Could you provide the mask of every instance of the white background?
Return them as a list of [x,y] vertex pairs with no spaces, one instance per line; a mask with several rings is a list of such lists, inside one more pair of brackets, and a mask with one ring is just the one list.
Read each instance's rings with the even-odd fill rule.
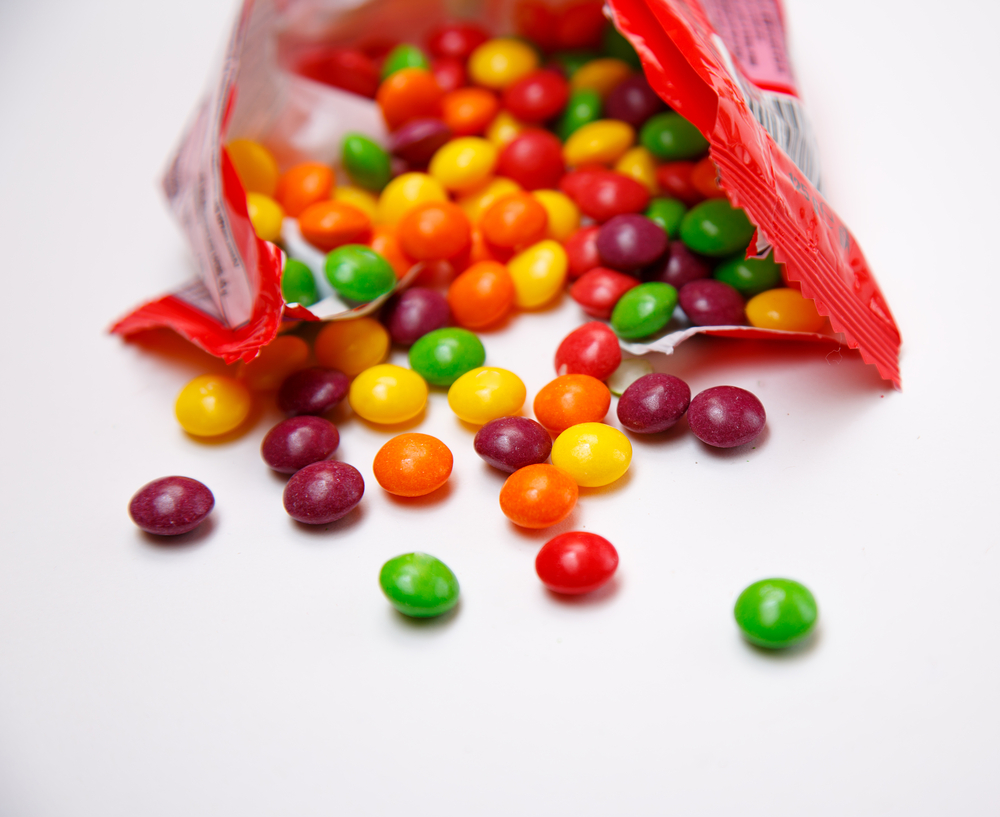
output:
[[[0,223],[3,231],[2,506],[0,549],[0,817],[131,817],[247,815],[986,815],[1000,812],[998,713],[1000,589],[996,524],[998,244],[998,11],[988,4],[788,0],[787,18],[798,76],[818,134],[828,198],[859,240],[903,331],[903,392],[895,392],[854,354],[817,347],[696,339],[656,366],[686,378],[695,392],[720,383],[750,388],[768,408],[768,433],[754,451],[710,452],[682,426],[654,440],[637,440],[630,474],[609,489],[585,491],[571,519],[550,531],[526,534],[505,521],[495,500],[503,477],[480,462],[441,393],[433,393],[421,430],[440,436],[456,454],[451,487],[427,501],[394,501],[371,479],[371,457],[390,434],[338,413],[343,442],[338,457],[359,467],[369,486],[359,511],[327,529],[307,530],[284,515],[280,479],[258,459],[259,440],[279,415],[269,402],[244,437],[209,446],[185,437],[172,416],[173,398],[189,378],[221,367],[163,332],[137,345],[105,334],[114,318],[188,278],[190,261],[157,187],[159,176],[222,51],[236,7],[230,0],[157,3],[2,0],[0,13]],[[764,654],[740,640],[730,610],[744,585],[771,574],[795,577],[813,589],[822,611],[816,639],[791,654]],[[599,532],[617,544],[622,564],[613,585],[589,598],[566,602],[544,592],[533,571],[534,554],[549,535],[576,527]],[[213,521],[178,544],[161,546],[132,526],[125,509],[132,492],[152,478],[175,473],[201,478],[216,494]],[[417,625],[394,613],[377,588],[382,561],[413,548],[428,550],[453,567],[463,588],[456,614]],[[531,398],[553,374],[549,355],[582,317],[569,299],[547,313],[523,315],[485,338],[489,362],[521,373]]]

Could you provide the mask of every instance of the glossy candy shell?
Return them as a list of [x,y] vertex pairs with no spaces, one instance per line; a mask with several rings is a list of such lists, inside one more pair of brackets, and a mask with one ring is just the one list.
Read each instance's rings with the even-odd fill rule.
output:
[[349,386],[349,378],[340,371],[321,367],[315,367],[297,372],[286,379],[278,393],[277,403],[280,410],[290,416],[323,414],[339,404],[347,394]]
[[722,448],[730,448],[750,443],[763,431],[766,421],[765,410],[758,398],[750,392],[734,386],[719,386],[702,391],[692,400],[688,410],[688,423],[695,436],[706,444]]
[[164,536],[184,534],[194,529],[205,519],[214,506],[214,495],[204,484],[194,479],[178,476],[171,476],[155,480],[143,486],[131,499],[128,508],[129,515],[135,524],[147,533]]
[[543,584],[551,591],[562,594],[575,595],[591,592],[606,584],[613,576],[618,566],[618,554],[613,545],[605,538],[589,532],[573,531],[561,534],[548,541],[538,552],[535,563],[536,572]]
[[747,587],[739,596],[734,608],[734,617],[745,638],[757,646],[772,649],[781,649],[792,645],[807,637],[813,629],[818,618],[818,609],[814,596],[804,585],[790,579],[774,578],[756,582]]
[[490,465],[500,470],[511,473],[528,465],[544,463],[548,458],[552,445],[551,437],[541,424],[528,418],[516,417],[502,417],[491,421],[480,428],[474,439],[474,448],[477,454]]
[[268,432],[261,445],[261,456],[265,463],[272,469],[281,473],[293,473],[308,465],[328,459],[339,446],[339,432],[333,424],[320,417],[304,415],[286,419],[279,423]]
[[662,432],[674,426],[688,408],[691,398],[690,388],[683,380],[671,375],[659,373],[651,373],[637,379],[628,386],[621,395],[617,407],[617,415],[623,427],[633,432],[646,434]]
[[458,603],[460,590],[458,581],[453,572],[440,560],[427,554],[417,552],[398,556],[387,561],[380,571],[379,582],[385,596],[400,613],[415,618],[427,618],[442,615],[454,607]]

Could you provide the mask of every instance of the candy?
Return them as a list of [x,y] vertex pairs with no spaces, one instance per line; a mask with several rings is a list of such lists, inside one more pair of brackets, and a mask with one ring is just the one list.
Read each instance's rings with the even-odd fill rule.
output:
[[683,380],[671,375],[659,373],[651,373],[638,378],[625,388],[621,394],[617,407],[617,416],[623,427],[636,433],[649,434],[665,431],[675,425],[688,408],[691,398],[690,388]]
[[324,418],[307,415],[289,418],[277,424],[265,436],[261,446],[261,456],[265,463],[274,470],[283,473],[293,473],[308,465],[326,460],[332,455],[339,445],[339,432],[333,424]]
[[263,145],[249,139],[236,139],[226,145],[225,150],[237,174],[244,189],[248,194],[257,193],[270,198],[274,197],[279,177],[279,169],[274,157]]
[[467,60],[476,48],[486,42],[489,38],[488,34],[481,28],[473,23],[445,23],[436,28],[428,35],[427,44],[428,51],[435,57],[449,57]]
[[556,132],[563,142],[582,127],[600,119],[602,115],[602,102],[600,94],[596,91],[591,89],[579,89],[572,92],[568,100],[563,114],[556,127]]
[[405,68],[414,68],[429,69],[429,62],[426,56],[419,48],[409,44],[401,44],[388,53],[382,65],[381,74],[382,80]]
[[428,388],[426,382],[414,371],[390,364],[380,364],[367,369],[358,375],[351,384],[348,397],[352,410],[364,419],[376,424],[393,424],[405,422],[420,414],[427,402]]
[[570,295],[582,308],[587,315],[601,319],[609,319],[616,305],[625,293],[638,286],[640,282],[635,278],[627,274],[601,267],[597,267],[587,272],[574,282],[570,289]]
[[678,290],[692,281],[708,278],[712,273],[712,267],[706,259],[694,253],[681,241],[669,241],[667,254],[655,266],[650,272],[649,279],[669,284]]
[[497,163],[498,151],[496,146],[486,139],[475,137],[463,137],[452,140],[444,145],[435,153],[430,162],[428,171],[446,190],[457,192],[468,191],[486,181],[492,174]]
[[553,465],[570,476],[581,487],[601,487],[616,481],[628,470],[632,456],[632,447],[627,437],[619,430],[599,422],[585,422],[566,429],[554,441],[551,454]]
[[691,174],[691,184],[698,192],[706,198],[726,198],[726,193],[718,183],[718,170],[711,157],[707,156],[695,164]]
[[665,161],[687,160],[699,157],[707,151],[708,143],[695,126],[678,113],[670,112],[655,115],[644,124],[639,135],[640,142],[658,159]]
[[509,194],[518,192],[522,189],[515,181],[505,178],[497,177],[464,194],[456,202],[467,215],[471,223],[478,226],[485,211],[501,198]]
[[479,226],[486,240],[495,247],[510,249],[527,246],[538,242],[545,236],[548,224],[548,214],[544,206],[530,193],[518,192],[501,197],[484,212]]
[[555,433],[559,433],[570,427],[583,423],[600,422],[606,415],[610,406],[611,395],[607,388],[600,380],[585,374],[567,374],[559,376],[544,386],[537,394],[533,404],[533,411],[538,421],[546,428]]
[[705,390],[693,398],[688,409],[688,422],[692,431],[699,440],[714,447],[729,448],[747,444],[755,439],[763,431],[766,420],[765,410],[758,398],[750,392],[734,386],[719,386]]
[[658,185],[664,193],[681,201],[689,206],[696,204],[704,199],[701,193],[693,186],[691,178],[695,163],[688,161],[678,161],[661,164],[657,167],[656,176]]
[[616,120],[602,119],[583,125],[571,134],[563,147],[563,157],[568,166],[578,166],[591,163],[608,164],[616,162],[635,141],[635,131],[630,125]]
[[545,208],[548,219],[548,225],[545,236],[559,242],[563,242],[575,233],[580,226],[581,214],[579,209],[571,199],[560,191],[540,189],[532,192],[533,197]]
[[657,333],[667,325],[676,307],[678,294],[676,289],[668,284],[657,282],[648,282],[631,289],[622,295],[611,314],[611,324],[618,336],[627,340],[643,338]]
[[676,238],[679,232],[680,224],[687,210],[686,205],[678,199],[672,198],[654,198],[649,204],[644,215],[663,229],[671,239]]
[[715,279],[728,284],[737,290],[743,297],[750,298],[767,290],[782,286],[781,266],[774,261],[773,253],[769,253],[764,259],[746,258],[741,254],[719,264],[712,273]]
[[491,261],[484,261],[473,265],[457,277],[449,287],[447,299],[455,320],[461,326],[471,329],[483,328],[498,321],[508,313],[513,305],[515,293],[513,281],[504,265]]
[[566,277],[567,261],[566,254],[561,245],[554,241],[546,239],[533,245],[510,260],[507,266],[515,287],[515,301],[519,307],[526,309],[536,308],[547,304],[561,292]]
[[382,225],[376,225],[373,229],[373,235],[368,244],[370,248],[384,258],[390,265],[398,280],[403,278],[412,269],[416,262],[402,250],[393,228]]
[[511,139],[500,152],[497,167],[498,173],[513,180],[525,190],[535,190],[556,187],[565,170],[562,145],[556,137],[546,131],[538,130],[527,130]]
[[745,638],[757,646],[772,649],[781,649],[802,641],[813,629],[818,617],[818,609],[814,596],[804,585],[789,579],[774,578],[758,581],[748,586],[739,596],[734,607],[734,617]]
[[282,296],[285,302],[290,304],[297,303],[307,307],[316,302],[319,297],[316,282],[312,272],[307,265],[295,259],[286,258],[281,280],[281,286]]
[[520,468],[509,476],[500,491],[499,500],[502,512],[514,523],[523,527],[537,529],[551,526],[565,519],[575,507],[579,494],[579,488],[570,476],[552,465],[544,464],[534,464]]
[[394,73],[381,83],[375,96],[389,130],[394,130],[417,118],[440,116],[443,91],[432,74],[426,70],[418,68],[405,68]]
[[304,239],[322,251],[327,252],[343,245],[365,243],[371,238],[371,220],[363,211],[352,205],[341,201],[329,200],[312,204],[300,214],[298,222],[299,229]]
[[618,270],[628,272],[638,270],[656,261],[667,250],[667,236],[663,229],[646,217],[635,214],[627,214],[614,217],[603,224],[597,236],[597,249],[603,265]]
[[355,319],[327,322],[314,341],[314,353],[317,361],[321,366],[338,370],[351,377],[383,361],[388,354],[390,343],[390,334],[379,322],[372,318],[364,317]]
[[609,118],[623,121],[635,128],[641,128],[648,119],[657,114],[666,110],[666,105],[651,87],[643,74],[637,73],[619,82],[608,95],[604,105],[606,114]]
[[453,572],[440,560],[427,554],[416,552],[401,555],[387,561],[380,571],[379,582],[384,595],[400,613],[413,618],[428,618],[441,615],[449,611],[458,603],[460,590],[458,581]]
[[391,177],[391,171],[389,155],[380,145],[364,135],[352,133],[346,135],[343,142],[341,158],[344,169],[354,184],[368,190],[379,191],[388,183]]
[[413,119],[393,132],[389,138],[389,152],[416,166],[426,165],[437,150],[452,137],[452,129],[439,118],[423,117]]
[[746,304],[745,311],[748,322],[753,326],[761,328],[806,332],[818,332],[825,326],[826,318],[818,313],[813,302],[805,298],[796,290],[789,288],[778,288],[763,292],[755,296]]
[[481,366],[485,360],[485,349],[477,336],[465,329],[457,328],[441,328],[424,335],[414,343],[409,352],[409,360],[411,368],[424,378],[429,384],[439,386],[450,386],[462,375]]
[[448,325],[450,312],[447,300],[437,291],[422,287],[413,287],[387,301],[382,319],[394,342],[404,346],[410,346],[420,338],[430,332]]
[[576,280],[585,273],[600,265],[600,257],[597,250],[596,240],[600,225],[592,225],[578,230],[565,240],[563,245],[567,254],[568,268],[568,276],[570,280]]
[[712,199],[696,205],[684,216],[680,229],[680,237],[688,248],[697,253],[713,257],[727,256],[745,249],[755,232],[755,228],[741,208],[734,208],[726,199]]
[[557,45],[562,48],[581,48],[594,47],[599,43],[606,21],[601,0],[583,0],[583,2],[574,2],[563,8],[556,16],[554,33]]
[[402,174],[391,181],[384,189],[379,199],[377,221],[384,225],[395,226],[403,216],[415,205],[428,202],[447,202],[448,198],[446,191],[438,181],[427,174],[414,172]]
[[622,360],[622,362],[608,380],[607,383],[612,394],[621,397],[626,389],[639,378],[651,373],[653,369],[652,364],[644,358],[631,358]]
[[649,202],[649,193],[646,187],[629,176],[614,171],[588,170],[567,174],[560,183],[559,187],[575,201],[583,213],[601,224],[617,215],[642,212]]
[[615,573],[619,561],[617,551],[606,538],[587,532],[573,531],[561,534],[548,541],[538,552],[535,562],[536,572],[543,584],[551,591],[562,594],[575,595],[591,592],[607,583]]
[[538,65],[538,56],[532,48],[523,42],[512,38],[497,38],[488,41],[477,47],[470,56],[467,67],[470,77],[475,84],[494,89],[501,89],[505,88],[536,69]]
[[490,465],[500,470],[511,473],[528,465],[544,463],[551,451],[552,441],[549,434],[542,425],[531,419],[516,416],[498,418],[483,425],[476,434],[474,441],[474,448],[477,454]]
[[377,215],[377,206],[378,200],[373,193],[360,187],[348,185],[337,187],[333,190],[332,196],[333,200],[354,206],[361,211],[373,222]]
[[468,87],[455,90],[445,95],[442,100],[442,119],[456,136],[471,136],[483,134],[500,109],[500,102],[496,94],[485,88]]
[[652,196],[658,192],[658,185],[656,179],[656,163],[654,157],[645,147],[637,146],[626,151],[614,164],[614,170],[633,179],[643,185]]
[[237,379],[221,375],[202,375],[191,380],[181,391],[175,403],[175,416],[184,430],[195,436],[208,437],[222,435],[239,427],[248,416],[252,405],[251,395],[246,385]]
[[348,376],[338,370],[321,367],[314,367],[294,373],[285,380],[278,393],[277,400],[278,408],[288,416],[324,414],[341,402],[347,394],[349,383]]
[[392,438],[381,447],[373,460],[373,473],[380,486],[390,494],[406,497],[424,496],[443,486],[451,474],[453,465],[453,455],[445,444],[433,436],[419,433],[405,433]]
[[454,413],[462,420],[471,424],[482,425],[497,418],[516,414],[523,406],[526,396],[526,390],[523,382],[512,372],[494,367],[481,367],[465,373],[454,382],[448,391],[448,403]]
[[632,68],[621,60],[613,58],[601,58],[589,62],[580,67],[572,76],[570,85],[572,91],[589,90],[595,92],[603,100],[623,81],[632,73]]
[[681,308],[694,326],[705,326],[743,325],[745,319],[743,299],[737,291],[729,285],[716,280],[707,279],[690,282],[679,290],[678,300]]
[[265,195],[257,193],[247,193],[247,212],[257,236],[263,240],[275,242],[279,241],[284,213],[280,205],[273,199]]
[[486,131],[486,138],[500,149],[526,130],[527,126],[514,118],[509,112],[501,110]]
[[426,202],[412,207],[398,222],[397,237],[402,251],[412,258],[425,261],[447,260],[469,248],[471,241],[471,226],[468,218],[459,206],[450,202]]
[[558,375],[575,374],[588,375],[600,381],[604,381],[613,374],[621,363],[621,352],[618,338],[606,325],[598,321],[591,321],[576,329],[564,338],[557,349],[555,356],[555,368]]
[[464,62],[453,58],[443,57],[432,60],[430,64],[430,70],[440,88],[446,93],[461,89],[467,83],[467,75]]
[[268,391],[277,390],[289,375],[305,367],[310,355],[309,346],[303,339],[293,335],[280,335],[266,346],[262,347],[257,357],[248,363],[242,364],[237,375],[252,391]]
[[326,460],[308,465],[293,474],[283,492],[283,502],[286,512],[294,519],[302,523],[314,525],[328,524],[345,516],[358,505],[364,494],[364,479],[357,469],[347,463]]
[[358,302],[368,302],[391,291],[397,280],[394,270],[384,258],[370,248],[356,244],[348,244],[334,250],[328,254],[325,264],[325,274],[331,285],[343,298]]
[[337,48],[307,58],[298,64],[297,70],[302,76],[369,98],[374,98],[379,84],[379,73],[375,63],[369,56],[358,50]]
[[279,179],[274,197],[281,206],[288,217],[297,218],[310,205],[329,199],[334,179],[332,170],[324,164],[308,162],[295,165],[283,174]]
[[136,525],[147,533],[166,536],[184,534],[194,529],[205,519],[214,506],[214,495],[204,484],[194,479],[178,476],[169,476],[152,481],[145,485],[131,498],[128,508],[129,516]]
[[586,63],[598,58],[596,52],[583,49],[571,49],[573,50],[560,51],[551,55],[551,64],[561,71],[565,77],[571,77]]
[[561,112],[569,98],[569,85],[562,76],[552,70],[538,70],[527,74],[505,88],[503,92],[503,105],[517,118],[525,123],[540,124],[552,118]]

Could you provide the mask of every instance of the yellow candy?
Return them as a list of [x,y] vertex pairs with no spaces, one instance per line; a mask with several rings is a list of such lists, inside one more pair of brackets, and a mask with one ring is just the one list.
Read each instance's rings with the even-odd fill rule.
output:
[[558,242],[548,239],[534,244],[513,258],[508,263],[508,270],[513,280],[515,291],[515,302],[519,307],[529,309],[542,306],[552,300],[562,289],[566,278],[568,263],[566,252]]
[[428,167],[430,175],[448,190],[462,192],[471,190],[487,181],[493,174],[499,153],[498,148],[490,141],[477,137],[463,137],[451,141],[442,146],[433,156]]
[[570,136],[563,146],[563,153],[566,164],[570,166],[577,166],[589,163],[609,164],[618,160],[635,142],[635,130],[624,121],[604,119],[583,125]]
[[632,456],[632,446],[627,437],[619,430],[603,423],[591,422],[572,426],[561,433],[552,444],[551,457],[554,466],[568,474],[582,487],[598,487],[610,484],[621,477],[628,469]]
[[336,187],[333,192],[332,199],[353,205],[363,212],[374,222],[377,218],[378,200],[376,196],[367,190],[352,186]]
[[243,380],[250,389],[256,391],[264,391],[277,390],[288,376],[306,366],[310,353],[309,345],[301,338],[291,335],[283,335],[276,338],[260,350],[258,357],[248,363],[241,364],[238,374],[239,379]]
[[526,390],[524,384],[519,377],[510,371],[494,367],[480,367],[465,373],[452,384],[448,392],[448,402],[454,413],[465,422],[481,425],[498,418],[517,414],[523,405],[526,397]]
[[273,199],[263,194],[257,193],[247,193],[247,206],[248,214],[255,232],[260,239],[275,242],[280,236],[284,212],[280,205]]
[[175,404],[175,414],[182,428],[190,434],[203,437],[211,437],[224,434],[240,426],[249,414],[252,404],[251,394],[246,385],[234,378],[221,375],[203,375],[192,380],[181,391]]
[[528,126],[518,120],[505,110],[501,110],[496,116],[486,130],[486,138],[500,149],[526,130]]
[[614,169],[634,179],[644,185],[652,195],[656,194],[659,188],[656,179],[656,163],[653,156],[645,147],[637,146],[626,151],[616,163]]
[[402,216],[414,205],[433,201],[448,201],[448,195],[440,182],[425,173],[412,172],[400,175],[391,181],[383,190],[378,200],[378,206],[376,222],[390,226],[395,226]]
[[314,350],[317,361],[321,366],[336,369],[349,376],[353,376],[382,362],[388,354],[391,340],[388,332],[380,322],[372,318],[360,318],[334,321],[327,323],[317,336],[314,345]]
[[276,162],[271,153],[259,143],[245,139],[238,139],[229,143],[225,149],[246,192],[260,193],[273,198],[275,193],[279,176],[279,170]]
[[529,46],[522,41],[510,38],[498,38],[485,42],[473,51],[468,60],[467,69],[470,78],[474,84],[493,89],[503,89],[537,68],[539,63],[537,53]]
[[543,206],[548,214],[548,220],[547,237],[559,242],[563,242],[579,228],[581,217],[580,211],[576,204],[562,192],[553,190],[536,190],[531,193]]
[[496,201],[503,196],[521,191],[521,187],[513,180],[503,177],[496,177],[462,196],[456,202],[466,214],[473,225],[477,224],[485,211]]
[[807,332],[819,332],[824,326],[827,319],[819,314],[813,302],[805,298],[796,290],[789,288],[777,288],[760,293],[747,302],[745,309],[747,319],[752,326],[760,328]]
[[353,410],[364,419],[377,424],[394,424],[404,422],[418,415],[426,405],[428,393],[427,384],[420,375],[410,369],[390,364],[380,364],[367,369],[358,375],[351,384],[348,399]]
[[571,91],[584,90],[594,90],[604,99],[619,83],[631,75],[632,69],[626,62],[613,58],[603,58],[589,61],[579,68],[573,75],[570,81]]

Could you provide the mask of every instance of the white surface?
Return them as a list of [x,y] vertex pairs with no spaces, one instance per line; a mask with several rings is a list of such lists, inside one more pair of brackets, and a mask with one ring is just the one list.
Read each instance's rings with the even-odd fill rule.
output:
[[[726,382],[755,390],[769,411],[768,435],[755,451],[713,454],[682,429],[654,441],[637,441],[633,468],[619,486],[585,493],[570,522],[615,541],[622,566],[612,589],[575,603],[549,597],[533,575],[533,554],[552,531],[526,535],[505,522],[495,502],[502,478],[481,463],[438,392],[420,429],[439,435],[455,450],[455,474],[444,498],[420,504],[391,500],[371,480],[371,457],[388,435],[343,416],[340,458],[359,466],[369,485],[360,512],[327,530],[308,531],[290,521],[279,504],[283,481],[262,466],[256,447],[277,413],[267,405],[254,430],[233,442],[205,446],[184,437],[171,416],[179,387],[211,365],[173,343],[129,345],[103,332],[122,312],[186,279],[186,253],[157,190],[158,177],[223,45],[234,9],[230,2],[50,2],[0,4],[0,223],[4,228],[2,541],[0,545],[0,813],[3,817],[267,815],[987,815],[998,809],[998,554],[995,515],[998,395],[995,356],[997,204],[997,9],[981,3],[788,2],[787,12],[799,77],[821,144],[827,195],[863,246],[904,334],[903,393],[892,393],[854,353],[825,358],[826,349],[695,339],[664,365],[699,389]],[[794,655],[765,655],[741,642],[730,614],[735,597],[747,583],[777,573],[809,584],[822,607],[818,639]],[[218,498],[211,529],[180,546],[158,547],[132,527],[124,509],[133,491],[152,478],[173,472],[203,479]],[[382,561],[409,548],[429,550],[455,569],[464,591],[457,615],[418,626],[393,613],[377,588]],[[532,397],[552,375],[549,352],[581,318],[567,302],[484,337],[490,361],[522,373]]]

